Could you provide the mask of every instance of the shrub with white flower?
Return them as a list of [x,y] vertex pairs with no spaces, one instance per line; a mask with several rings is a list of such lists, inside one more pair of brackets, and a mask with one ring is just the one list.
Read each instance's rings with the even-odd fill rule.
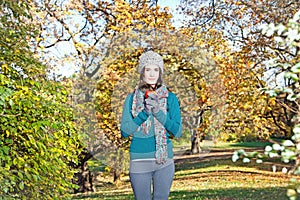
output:
[[[277,87],[274,89],[270,89],[266,91],[271,97],[275,97],[279,94],[285,93],[288,94],[287,99],[296,105],[290,109],[294,112],[295,118],[295,125],[293,128],[293,136],[288,140],[283,141],[281,144],[266,145],[264,155],[257,152],[248,153],[243,150],[239,150],[234,152],[232,157],[232,161],[235,162],[241,158],[244,162],[250,162],[250,159],[255,158],[257,163],[262,163],[265,157],[273,158],[280,157],[284,163],[291,163],[293,160],[293,168],[287,171],[286,167],[283,171],[284,173],[295,174],[300,174],[300,63],[298,58],[298,63],[282,62],[281,63],[279,58],[268,61],[269,65],[282,68],[284,72],[284,78],[292,81],[292,85],[281,87]],[[269,37],[273,36],[274,41],[282,48],[293,50],[296,54],[297,59],[300,55],[300,10],[294,16],[286,25],[281,24],[277,25],[271,24],[262,26],[262,33]],[[297,194],[300,193],[300,183],[295,179],[291,179],[293,186],[287,190],[287,196],[292,200],[297,199]]]

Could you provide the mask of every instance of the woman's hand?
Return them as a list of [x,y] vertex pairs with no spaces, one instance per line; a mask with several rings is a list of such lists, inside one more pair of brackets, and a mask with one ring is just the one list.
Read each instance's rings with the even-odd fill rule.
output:
[[152,103],[150,99],[145,99],[144,106],[145,110],[149,115],[152,111],[153,107]]
[[151,93],[147,96],[149,97],[145,99],[145,108],[147,112],[150,113],[147,110],[152,111],[152,113],[158,113],[160,109],[158,98],[158,95],[155,93]]

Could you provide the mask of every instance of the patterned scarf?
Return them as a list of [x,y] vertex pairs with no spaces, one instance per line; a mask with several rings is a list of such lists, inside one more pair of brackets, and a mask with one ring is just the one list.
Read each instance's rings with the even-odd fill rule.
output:
[[[154,117],[154,118],[149,115],[148,119],[139,127],[138,131],[142,128],[143,133],[147,136],[149,132],[153,122],[154,124],[155,133],[156,151],[155,155],[156,161],[157,163],[162,164],[166,161],[168,156],[167,151],[167,138],[166,134],[167,132],[163,125]],[[132,106],[132,113],[135,118],[144,108],[144,92],[143,92],[139,89],[135,89]],[[167,112],[167,102],[168,92],[167,87],[163,85],[156,90],[158,96],[160,109],[166,114]]]

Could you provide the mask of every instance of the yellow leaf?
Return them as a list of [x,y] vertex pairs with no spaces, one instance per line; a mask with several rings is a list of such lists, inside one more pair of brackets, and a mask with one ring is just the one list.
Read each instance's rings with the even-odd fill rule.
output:
[[10,135],[10,134],[9,130],[6,130],[6,136],[9,137]]

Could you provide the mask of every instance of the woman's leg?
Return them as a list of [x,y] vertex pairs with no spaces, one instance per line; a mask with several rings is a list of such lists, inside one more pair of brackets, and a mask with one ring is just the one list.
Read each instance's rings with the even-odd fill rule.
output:
[[170,192],[170,190],[174,176],[175,170],[174,163],[171,164],[165,167],[154,172],[153,181],[154,192],[153,193],[153,200],[167,200]]
[[135,200],[151,200],[151,185],[153,172],[149,172],[147,173],[130,173],[130,177],[131,185],[132,186],[135,197]]

